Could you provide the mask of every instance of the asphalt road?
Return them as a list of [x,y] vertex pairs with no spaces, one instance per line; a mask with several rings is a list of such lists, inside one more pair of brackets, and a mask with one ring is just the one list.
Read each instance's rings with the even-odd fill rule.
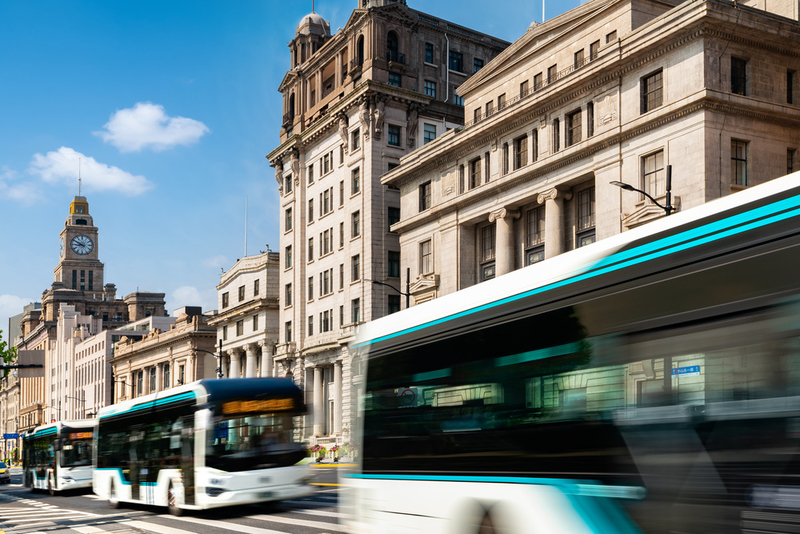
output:
[[130,505],[116,510],[112,509],[90,491],[52,496],[42,493],[33,493],[22,486],[22,472],[20,468],[12,469],[12,484],[0,486],[0,534],[67,533],[92,534],[106,532],[122,534],[136,533],[175,534],[188,532],[202,534],[226,534],[230,533],[271,534],[291,533],[304,534],[331,534],[344,531],[338,523],[338,476],[339,464],[314,464],[316,493],[308,497],[272,504],[250,505],[191,513],[181,517],[170,516],[165,509],[138,505]]

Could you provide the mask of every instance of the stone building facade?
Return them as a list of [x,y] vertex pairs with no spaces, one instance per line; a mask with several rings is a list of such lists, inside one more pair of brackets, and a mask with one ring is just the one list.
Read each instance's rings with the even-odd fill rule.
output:
[[274,374],[291,377],[305,388],[308,403],[313,405],[310,442],[330,443],[349,439],[349,385],[357,375],[346,347],[357,324],[397,311],[401,306],[399,238],[388,227],[399,219],[399,190],[381,185],[379,177],[395,166],[406,152],[431,141],[463,123],[463,102],[454,89],[504,49],[508,43],[409,8],[405,1],[360,0],[344,28],[332,36],[328,22],[315,12],[303,18],[290,45],[290,68],[278,89],[283,95],[284,114],[279,146],[266,157],[275,168],[281,199],[280,335],[274,356]]
[[797,74],[800,69],[800,30],[796,2],[779,2],[762,5],[715,0],[686,2],[639,0],[591,1],[542,24],[533,24],[524,35],[458,89],[466,101],[467,124],[404,157],[401,166],[383,177],[382,184],[401,189],[401,221],[391,228],[400,234],[402,275],[410,269],[410,285],[415,304],[447,294],[665,216],[666,211],[638,192],[623,190],[611,182],[621,182],[649,194],[663,206],[666,201],[667,174],[671,168],[671,200],[676,209],[686,209],[797,170],[800,141],[800,94]]
[[123,335],[114,346],[113,356],[109,359],[114,387],[114,403],[169,389],[176,386],[207,378],[215,378],[216,358],[214,353],[216,339],[216,328],[208,323],[208,318],[199,307],[185,307],[176,311],[174,321],[166,330],[156,327],[149,329],[144,337],[128,337]]
[[280,255],[276,252],[267,251],[260,254],[239,259],[233,267],[221,275],[218,290],[218,314],[209,320],[209,324],[217,328],[217,353],[222,355],[219,372],[221,377],[273,377],[273,350],[278,341],[279,323],[279,311]]

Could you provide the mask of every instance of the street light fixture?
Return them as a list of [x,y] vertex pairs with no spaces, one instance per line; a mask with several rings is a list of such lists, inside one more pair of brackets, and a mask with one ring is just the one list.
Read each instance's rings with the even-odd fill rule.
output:
[[203,352],[209,354],[218,358],[218,365],[215,370],[219,379],[223,378],[222,365],[222,360],[223,356],[222,351],[222,339],[218,339],[218,353],[214,353],[203,349],[194,348],[193,351],[198,352]]
[[401,295],[406,296],[406,310],[410,307],[410,268],[407,268],[406,291],[404,292],[390,284],[375,280],[370,280],[373,284],[382,285],[390,288],[396,291]]
[[664,210],[668,217],[673,211],[677,211],[675,207],[671,205],[671,165],[667,165],[666,188],[666,205],[662,205],[654,198],[646,192],[630,185],[619,181],[611,181],[610,184],[619,187],[624,190],[638,192],[642,194],[652,201],[655,205]]

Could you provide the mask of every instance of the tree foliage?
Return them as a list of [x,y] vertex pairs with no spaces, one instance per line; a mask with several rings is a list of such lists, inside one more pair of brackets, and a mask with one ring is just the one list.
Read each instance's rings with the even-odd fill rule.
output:
[[[3,340],[2,334],[3,332],[0,328],[0,358],[2,361],[2,365],[11,364],[16,361],[17,355],[17,347],[9,347],[7,342]],[[10,369],[3,369],[3,378],[7,377]]]

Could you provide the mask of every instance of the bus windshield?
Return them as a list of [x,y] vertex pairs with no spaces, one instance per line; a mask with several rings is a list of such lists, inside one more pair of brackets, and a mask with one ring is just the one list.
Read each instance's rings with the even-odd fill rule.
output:
[[92,431],[87,432],[78,432],[67,435],[62,446],[61,467],[91,466],[92,462]]
[[261,412],[244,414],[223,414],[215,416],[207,432],[207,449],[206,465],[220,470],[232,472],[294,465],[304,457],[303,446],[295,440],[293,413],[269,413]]

